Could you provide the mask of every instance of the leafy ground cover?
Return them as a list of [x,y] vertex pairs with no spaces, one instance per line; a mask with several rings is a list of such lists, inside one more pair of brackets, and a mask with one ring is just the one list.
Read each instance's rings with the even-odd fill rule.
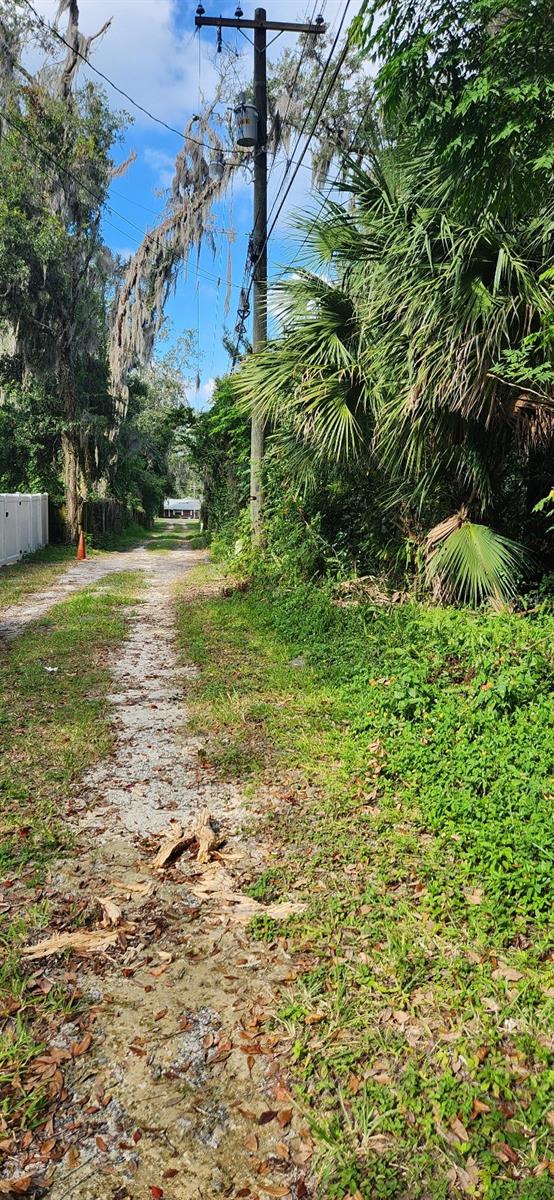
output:
[[[47,865],[71,846],[63,814],[78,775],[110,749],[111,737],[106,698],[109,674],[104,664],[105,653],[125,637],[127,624],[125,608],[138,599],[142,578],[139,572],[126,572],[111,576],[55,607],[11,644],[0,646],[0,964],[0,1159],[12,1149],[11,1131],[29,1132],[43,1119],[53,1094],[52,1062],[41,1076],[39,1056],[52,1037],[56,1024],[79,1009],[79,997],[74,978],[67,988],[45,982],[42,972],[29,973],[20,966],[20,949],[37,927],[48,924],[59,901],[53,887],[45,887]],[[65,915],[74,922],[85,919],[69,909]]]
[[[463,1194],[495,1200],[544,1200],[552,1194],[554,1105],[554,977],[552,941],[554,702],[551,696],[554,616],[545,609],[526,616],[416,606],[337,608],[321,590],[299,586],[288,592],[254,590],[214,596],[215,568],[208,568],[181,602],[180,635],[183,653],[201,666],[193,708],[194,720],[210,734],[209,755],[214,765],[272,802],[265,832],[274,846],[274,860],[251,888],[259,899],[301,895],[309,902],[306,914],[282,927],[263,920],[251,932],[270,941],[282,936],[311,963],[285,998],[277,1022],[289,1033],[297,1096],[319,1138],[320,1198],[439,1200]],[[212,580],[202,596],[202,580]]]

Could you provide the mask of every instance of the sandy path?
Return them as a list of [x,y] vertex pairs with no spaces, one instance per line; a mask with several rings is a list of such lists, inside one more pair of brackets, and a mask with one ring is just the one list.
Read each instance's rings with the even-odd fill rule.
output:
[[154,571],[156,565],[153,561],[156,555],[142,547],[131,550],[112,552],[109,556],[97,558],[87,559],[83,562],[76,562],[63,573],[48,589],[34,594],[26,602],[6,607],[0,612],[0,638],[10,639],[17,636],[29,623],[40,618],[54,605],[110,574],[130,570]]
[[[310,1138],[292,1109],[283,1068],[286,1046],[266,1030],[266,1019],[277,1007],[279,990],[296,973],[285,944],[271,948],[248,937],[244,927],[257,905],[242,893],[246,883],[263,868],[263,852],[240,834],[244,803],[234,787],[217,782],[198,741],[184,725],[187,682],[195,670],[178,666],[174,641],[174,585],[203,554],[184,549],[161,555],[137,551],[124,555],[125,570],[146,563],[151,577],[144,601],[131,613],[131,633],[112,666],[115,754],[87,774],[71,809],[77,848],[75,859],[61,863],[53,882],[65,897],[109,897],[121,907],[120,943],[92,960],[78,959],[78,983],[94,1005],[91,1051],[64,1075],[68,1093],[53,1130],[66,1151],[54,1174],[50,1200],[204,1200],[208,1197],[305,1197]],[[223,841],[219,856],[202,866],[189,851],[171,868],[156,872],[151,866],[162,833],[180,825],[191,830],[200,811],[208,809]],[[68,1022],[54,1043],[63,1050],[82,1034]],[[65,967],[44,959],[45,978],[59,978]]]

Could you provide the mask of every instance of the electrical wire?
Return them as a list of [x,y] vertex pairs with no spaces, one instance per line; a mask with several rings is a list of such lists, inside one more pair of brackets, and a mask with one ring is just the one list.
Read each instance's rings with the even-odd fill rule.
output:
[[[307,48],[307,44],[305,41],[301,49],[301,53],[298,61],[288,100],[286,109],[282,121],[282,125],[285,126],[292,102],[295,89]],[[270,182],[272,173],[276,162],[276,151],[270,165],[267,182],[268,186]],[[312,17],[312,24],[317,4],[314,7]],[[304,13],[306,19],[308,14]]]
[[[318,111],[301,153],[303,158],[308,149],[318,123],[348,51],[348,38],[340,53],[331,78]],[[299,163],[296,168],[290,180],[271,224],[267,230],[263,244],[252,266],[251,277],[247,293],[247,299],[249,299],[254,280],[256,267],[268,243],[270,237],[275,227],[298,172]],[[304,131],[325,73],[331,61],[349,8],[350,0],[346,0],[340,23],[327,60],[303,126]],[[303,134],[301,130],[297,144]]]
[[[158,117],[116,84],[111,78],[93,65],[85,55],[69,42],[64,37],[56,28],[43,19],[34,7],[30,0],[25,0],[25,2],[43,28],[65,45],[68,49],[88,65],[91,70],[106,82],[138,110],[147,116],[153,121],[176,135],[183,140],[185,137],[184,133]],[[194,29],[184,48],[185,54],[196,33]],[[193,137],[188,140],[197,141]],[[206,145],[198,141],[198,145]]]
[[[55,37],[73,53],[77,55],[85,64],[119,94],[136,108],[160,126],[177,135],[181,141],[186,141],[208,150],[213,150],[212,144],[203,141],[174,127],[158,117],[118,85],[107,75],[95,67],[93,63],[66,39],[57,29],[42,18],[29,0],[24,0],[42,27]],[[237,150],[233,149],[222,149],[222,153],[228,155],[235,155]],[[194,30],[185,46],[185,52],[198,31]],[[200,57],[200,35],[198,39]]]
[[[338,178],[331,181],[326,193],[321,200],[318,208],[306,233],[300,246],[295,253],[293,258],[286,268],[287,274],[297,261],[311,234],[331,194],[332,189],[342,181]],[[356,141],[365,121],[366,117],[373,102],[373,98],[366,104],[345,155],[350,155],[355,146]]]
[[[294,165],[295,169],[270,227],[266,234],[263,245],[256,261],[252,265],[252,276],[246,295],[248,302],[253,282],[253,276],[256,264],[264,250],[277,222],[295,179],[301,166],[310,169],[303,161],[317,124],[346,54],[347,46],[344,50],[335,70],[331,83],[299,159],[295,160],[294,156],[306,129],[315,101],[323,83],[325,75],[328,69],[342,29],[350,1],[346,1],[340,24],[329,55],[324,67],[297,140],[291,158],[287,160],[285,171],[272,205],[269,216],[273,214],[279,196],[290,168]],[[41,26],[47,30],[84,62],[101,78],[135,107],[153,121],[184,140],[185,134],[155,115],[121,88],[108,76],[93,65],[85,55],[63,37],[61,33],[42,18],[29,0],[24,0]],[[86,184],[79,180],[62,164],[43,147],[39,146],[25,131],[19,129],[19,132],[35,145],[46,158],[53,162],[99,203],[99,199]],[[143,231],[132,221],[109,204],[105,205],[110,213],[119,217],[143,236]],[[133,204],[159,217],[159,213],[125,196],[121,193],[116,193]],[[220,285],[221,277],[211,274],[196,266],[195,270],[197,275],[201,273],[206,277],[215,280]],[[293,83],[293,90],[299,75],[306,47],[303,47]],[[189,135],[188,140],[207,149],[213,149],[210,143],[206,143]],[[125,237],[129,236],[124,231],[104,217],[107,224]],[[199,37],[199,75],[198,84],[200,93],[201,49]],[[19,127],[4,114],[5,120],[14,127]],[[194,37],[194,30],[186,45],[187,50]],[[325,202],[325,198],[314,220],[314,224]],[[269,180],[275,162],[275,158],[270,167]],[[292,98],[291,94],[285,117],[288,113]],[[304,240],[304,244],[311,231],[312,225]],[[247,265],[252,256],[250,253],[247,257]],[[239,286],[232,283],[233,288]],[[270,44],[277,39],[273,38]]]
[[[326,103],[338,76],[339,72],[348,50],[348,39],[340,54],[331,80],[317,114],[311,130],[308,136],[280,204],[275,217],[266,235],[266,244],[275,226],[308,148]],[[346,0],[339,26],[335,36],[327,59],[295,145],[293,153],[293,158],[304,134],[314,106],[315,101],[323,83],[326,73],[330,66],[350,4],[350,0]],[[269,214],[268,220],[269,222],[276,206],[278,197],[288,172],[287,167]]]
[[[334,70],[333,75],[304,146],[292,177],[289,182],[276,214],[270,227],[266,232],[263,243],[255,259],[251,256],[251,267],[250,278],[246,292],[246,305],[242,304],[243,310],[248,307],[256,267],[267,245],[295,179],[304,156],[308,149],[322,112],[328,99],[348,50],[348,39],[347,39]],[[294,148],[295,154],[311,115],[318,95],[331,62],[340,36],[351,0],[346,0],[339,25],[334,38],[329,54],[325,63]],[[240,330],[232,357],[232,371],[238,358],[238,348],[244,325],[244,318],[237,323],[236,331]],[[289,160],[269,215],[270,219],[291,165]],[[256,229],[257,216],[253,224]]]

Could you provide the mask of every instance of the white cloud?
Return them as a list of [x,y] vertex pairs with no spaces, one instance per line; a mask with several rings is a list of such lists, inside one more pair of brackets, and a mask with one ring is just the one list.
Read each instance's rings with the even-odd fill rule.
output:
[[[179,129],[197,104],[198,88],[198,35],[194,33],[194,10],[191,6],[189,24],[177,32],[174,22],[177,6],[176,0],[80,0],[80,28],[84,35],[94,34],[110,16],[113,22],[104,37],[94,45],[91,60],[94,66],[158,117]],[[203,92],[209,96],[215,89],[216,73],[208,59],[209,45],[205,37],[201,42],[201,83]],[[153,128],[150,118],[107,87],[113,105],[127,109],[133,116],[137,126]],[[54,23],[58,0],[35,0],[37,10],[50,24]],[[60,33],[65,33],[65,18],[60,21]],[[81,73],[95,75],[84,65]]]
[[213,395],[216,381],[215,378],[210,378],[201,386],[199,394],[206,406],[211,402]]
[[175,166],[175,158],[171,155],[161,150],[151,147],[145,147],[143,158],[146,163],[156,175],[157,179],[157,185],[164,189],[171,187]]
[[113,253],[119,255],[120,258],[125,262],[131,258],[135,252],[136,248],[132,247],[124,246],[113,248]]

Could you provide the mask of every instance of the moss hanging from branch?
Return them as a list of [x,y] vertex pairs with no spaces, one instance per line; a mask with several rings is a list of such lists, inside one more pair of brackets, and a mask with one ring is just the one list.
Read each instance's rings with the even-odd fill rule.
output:
[[147,232],[138,250],[128,261],[114,306],[110,334],[109,357],[113,388],[118,398],[120,415],[124,416],[127,400],[127,375],[131,369],[148,361],[163,321],[165,302],[176,284],[179,270],[195,249],[198,255],[205,239],[214,247],[211,219],[214,205],[225,194],[233,176],[248,161],[248,157],[239,151],[222,158],[222,174],[220,179],[210,178],[208,154],[224,151],[223,141],[213,126],[213,114],[220,97],[217,93],[214,101],[203,114],[193,116],[186,126],[183,147],[176,159],[171,198],[166,216],[156,228]]

